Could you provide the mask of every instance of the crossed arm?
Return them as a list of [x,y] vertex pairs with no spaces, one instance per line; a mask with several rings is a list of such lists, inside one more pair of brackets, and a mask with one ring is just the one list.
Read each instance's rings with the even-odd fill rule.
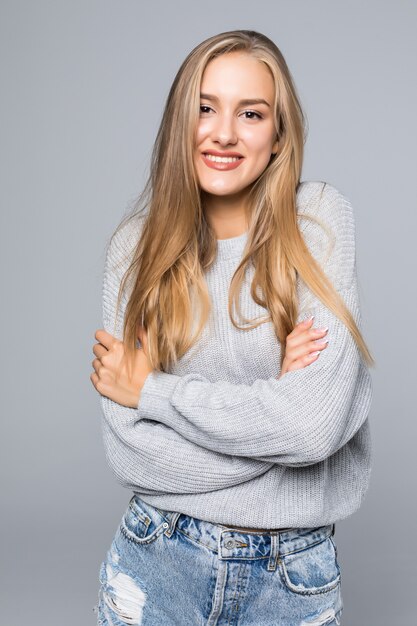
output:
[[[318,325],[328,327],[330,341],[325,354],[309,366],[286,374],[282,378],[258,379],[251,385],[232,384],[225,381],[212,382],[197,373],[180,376],[154,371],[148,375],[142,388],[137,409],[124,407],[103,396],[101,400],[104,417],[103,435],[107,459],[120,482],[126,486],[157,492],[190,493],[220,489],[249,480],[266,472],[276,463],[297,467],[318,463],[333,454],[351,438],[366,419],[371,399],[371,383],[369,373],[348,330],[320,301],[315,300],[311,310]],[[336,217],[336,250],[331,260],[334,264],[334,281],[358,324],[360,320],[355,263],[354,222],[350,203],[331,187],[325,208]],[[121,241],[108,249],[103,287],[103,322],[106,332],[112,332],[118,284],[121,278],[112,268],[117,267]]]
[[[297,466],[317,463],[332,455],[352,437],[367,417],[371,395],[370,378],[353,338],[343,323],[326,308],[318,304],[313,310],[318,325],[328,327],[329,344],[318,360],[304,368],[288,372],[281,378],[257,379],[252,385],[234,384],[221,380],[213,383],[202,375],[191,373],[182,377],[153,370],[147,377],[141,391],[138,408],[141,419],[156,420],[174,429],[186,439],[203,447],[223,454],[243,456],[262,461]],[[342,294],[358,323],[359,313],[356,284]]]

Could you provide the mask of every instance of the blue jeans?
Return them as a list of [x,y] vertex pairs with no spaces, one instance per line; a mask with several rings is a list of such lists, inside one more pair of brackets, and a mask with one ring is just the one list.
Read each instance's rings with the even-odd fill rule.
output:
[[147,626],[332,626],[341,624],[343,604],[341,594],[341,576],[333,534],[335,526],[250,532],[204,521],[182,514],[154,508],[135,495],[131,499],[118,527],[110,548],[100,568],[99,604],[94,609],[98,615],[98,624],[108,626],[142,625]]

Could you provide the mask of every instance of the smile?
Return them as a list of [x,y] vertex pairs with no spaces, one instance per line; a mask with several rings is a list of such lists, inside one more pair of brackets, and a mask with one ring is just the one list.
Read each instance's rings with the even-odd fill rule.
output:
[[218,170],[229,170],[234,169],[239,166],[242,161],[243,161],[243,157],[220,157],[203,153],[202,158],[208,167]]

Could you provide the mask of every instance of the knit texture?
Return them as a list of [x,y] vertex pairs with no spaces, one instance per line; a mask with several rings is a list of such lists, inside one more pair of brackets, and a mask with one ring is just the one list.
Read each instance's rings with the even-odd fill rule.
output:
[[[151,505],[217,523],[256,528],[313,527],[334,523],[357,510],[369,485],[372,449],[368,415],[372,400],[372,381],[369,370],[347,328],[307,287],[298,276],[299,322],[314,314],[314,328],[328,327],[329,343],[314,362],[279,379],[280,346],[271,323],[267,322],[249,331],[236,329],[229,318],[227,302],[229,285],[247,242],[247,232],[237,237],[219,240],[216,261],[205,274],[212,303],[212,312],[199,341],[167,372],[153,371],[145,380],[137,409],[126,408],[101,395],[103,439],[107,461],[119,482]],[[302,181],[297,189],[297,213],[300,229],[308,247],[343,298],[360,329],[361,321],[355,251],[355,219],[350,201],[332,185],[319,181]],[[128,296],[125,290],[119,315],[115,317],[118,288],[140,234],[140,222],[129,221],[108,246],[103,281],[103,328],[122,340],[123,318]],[[267,315],[267,311],[252,300],[249,288],[255,269],[250,263],[241,292],[240,301],[243,314],[250,319]],[[303,218],[304,213],[313,216],[318,222]]]

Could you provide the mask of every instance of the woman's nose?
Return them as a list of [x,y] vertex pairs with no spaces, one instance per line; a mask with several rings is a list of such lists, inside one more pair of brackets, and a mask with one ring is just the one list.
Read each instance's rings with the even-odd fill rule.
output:
[[216,121],[216,123],[213,129],[212,138],[214,141],[218,141],[221,145],[234,144],[237,140],[237,136],[234,119],[230,116],[225,115],[221,116],[219,115]]

